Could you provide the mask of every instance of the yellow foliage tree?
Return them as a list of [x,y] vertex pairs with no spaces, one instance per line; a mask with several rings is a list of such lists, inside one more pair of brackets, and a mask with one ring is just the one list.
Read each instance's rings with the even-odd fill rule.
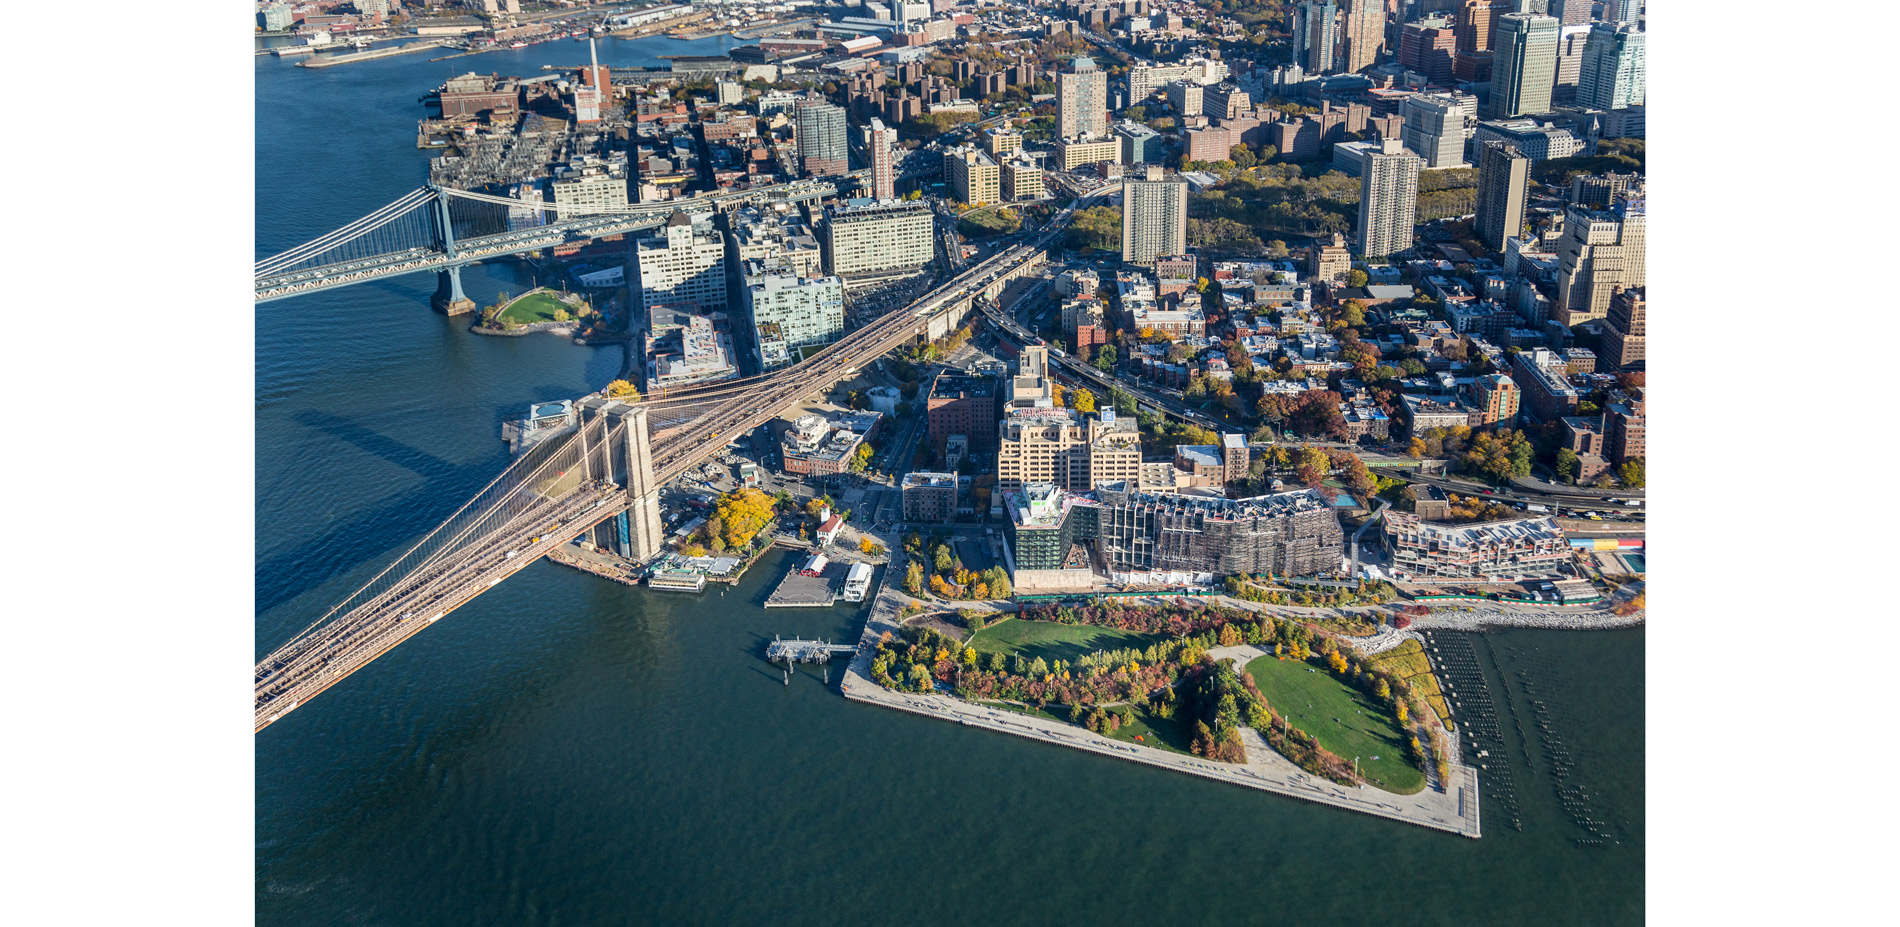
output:
[[1093,413],[1096,409],[1096,398],[1090,390],[1079,388],[1074,391],[1070,401],[1071,407],[1080,413]]
[[636,401],[640,400],[640,394],[636,386],[628,380],[622,379],[617,379],[610,382],[606,388],[606,392],[609,397],[619,399],[626,399]]
[[720,537],[729,549],[742,549],[750,546],[757,534],[771,521],[776,508],[776,502],[774,498],[755,488],[747,487],[723,495],[715,507],[714,514],[708,521],[709,526],[717,521],[720,526]]
[[1408,718],[1408,712],[1405,701],[1398,701],[1395,706],[1395,712],[1397,720],[1402,723],[1406,722]]

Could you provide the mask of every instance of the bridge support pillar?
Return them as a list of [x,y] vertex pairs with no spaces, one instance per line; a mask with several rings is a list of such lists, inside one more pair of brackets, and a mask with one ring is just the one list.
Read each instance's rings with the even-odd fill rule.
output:
[[447,315],[452,316],[474,312],[477,308],[474,302],[465,296],[461,282],[461,266],[457,265],[438,272],[438,287],[432,302],[435,309]]
[[643,407],[637,407],[627,419],[626,447],[627,492],[633,504],[627,515],[627,542],[631,559],[641,562],[649,561],[660,553],[664,535],[658,499],[658,486],[654,484],[648,423],[649,411]]

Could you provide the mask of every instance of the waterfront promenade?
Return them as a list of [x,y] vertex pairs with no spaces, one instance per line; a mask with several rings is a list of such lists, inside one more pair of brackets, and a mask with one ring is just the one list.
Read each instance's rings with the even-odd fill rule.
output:
[[[1429,788],[1412,795],[1396,795],[1371,787],[1347,787],[1310,775],[1289,762],[1249,728],[1242,731],[1249,758],[1247,764],[1227,764],[1096,735],[1080,727],[973,703],[949,695],[904,693],[883,689],[868,677],[878,638],[884,633],[899,634],[898,614],[907,598],[886,584],[875,600],[857,651],[844,673],[841,691],[849,699],[1104,754],[1163,768],[1475,838],[1480,836],[1478,776],[1473,768],[1454,763],[1449,787],[1442,791]],[[1217,658],[1244,658],[1252,648],[1222,648],[1214,652]]]

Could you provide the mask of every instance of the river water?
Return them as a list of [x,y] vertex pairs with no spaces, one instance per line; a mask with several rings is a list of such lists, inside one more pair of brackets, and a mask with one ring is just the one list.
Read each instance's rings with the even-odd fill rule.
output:
[[[829,923],[1042,924],[1058,923],[1637,924],[1643,903],[1643,632],[1504,632],[1464,646],[1479,661],[1507,743],[1484,762],[1508,764],[1509,799],[1486,793],[1484,839],[1474,841],[1044,744],[846,702],[809,667],[787,687],[759,654],[773,634],[850,640],[859,625],[855,607],[764,611],[760,603],[787,562],[774,554],[727,595],[658,595],[538,562],[256,737],[256,914],[261,925],[523,925]],[[260,655],[296,631],[473,494],[508,462],[496,428],[530,402],[598,389],[619,368],[618,350],[581,348],[557,337],[481,338],[427,308],[434,278],[415,276],[267,304],[256,309],[256,646]],[[431,64],[424,54],[309,71],[268,56],[257,61],[257,254],[270,254],[358,217],[422,183],[427,153],[412,148],[420,94],[468,69],[525,75],[584,60],[585,44],[566,41]],[[603,41],[603,64],[653,64],[657,54],[701,54],[730,42]],[[467,272],[473,299],[525,284],[510,265]],[[1621,842],[1583,847],[1579,816],[1598,821]]]

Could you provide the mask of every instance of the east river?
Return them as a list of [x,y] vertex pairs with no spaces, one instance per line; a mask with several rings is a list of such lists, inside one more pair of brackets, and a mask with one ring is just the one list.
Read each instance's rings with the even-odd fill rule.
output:
[[[786,686],[759,655],[771,635],[854,638],[854,608],[764,611],[760,603],[785,563],[773,555],[727,595],[665,595],[621,586],[545,562],[531,566],[256,737],[256,914],[263,925],[954,924],[1639,924],[1644,893],[1644,633],[1513,631],[1473,639],[1505,741],[1486,761],[1483,839],[1461,838],[1022,739],[846,702],[810,669]],[[256,309],[257,653],[278,645],[462,503],[508,463],[496,428],[530,402],[598,389],[620,366],[619,350],[580,348],[558,337],[482,338],[428,309],[433,275],[396,279],[262,305]],[[423,183],[427,153],[413,147],[420,95],[464,70],[524,75],[586,60],[584,43],[563,41],[430,64],[427,53],[311,70],[268,56],[256,61],[256,253],[266,256],[361,216]],[[655,64],[655,54],[704,54],[730,41],[603,41],[604,65]],[[525,285],[510,264],[471,269],[464,281],[478,303]]]

